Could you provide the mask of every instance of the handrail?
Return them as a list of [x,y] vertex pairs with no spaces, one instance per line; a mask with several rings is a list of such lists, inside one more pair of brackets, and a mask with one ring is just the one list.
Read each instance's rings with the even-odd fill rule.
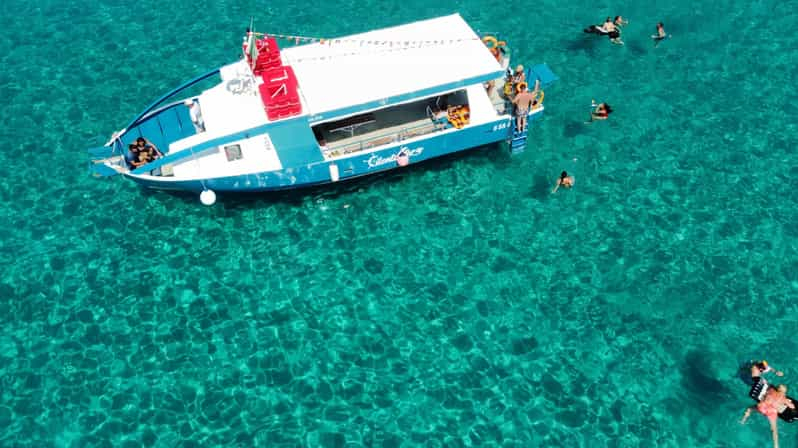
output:
[[357,140],[336,146],[332,145],[328,146],[328,152],[341,151],[345,154],[356,151],[351,151],[347,152],[344,148],[348,148],[354,146],[358,147],[357,151],[364,150],[368,143],[388,137],[392,137],[391,142],[399,141],[403,140],[402,135],[412,131],[428,127],[432,129],[426,133],[431,133],[437,130],[437,123],[431,121],[409,127],[405,127],[395,131],[387,132],[363,139]]
[[[157,99],[156,101],[151,104],[124,128],[126,130],[138,124],[140,120],[164,101],[168,98],[212,76],[220,72],[220,68],[216,68],[216,69],[194,78],[182,84],[176,88]],[[121,137],[123,134],[117,137]]]
[[[182,101],[178,100],[178,101],[173,102],[154,110],[149,112],[138,119],[134,124],[136,126],[140,125],[150,119],[156,117],[163,112],[170,109],[183,105]],[[126,128],[130,130],[130,127]]]

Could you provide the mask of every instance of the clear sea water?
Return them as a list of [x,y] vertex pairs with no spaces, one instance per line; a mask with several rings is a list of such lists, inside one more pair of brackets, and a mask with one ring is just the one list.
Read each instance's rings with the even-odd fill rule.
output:
[[[0,35],[0,179],[0,263],[0,446],[43,447],[225,446],[244,447],[496,447],[724,447],[769,446],[768,422],[755,414],[745,427],[736,422],[750,402],[736,369],[742,360],[760,356],[786,371],[784,382],[798,386],[796,299],[798,295],[798,159],[796,155],[796,50],[792,31],[798,19],[794,2],[750,1],[597,2],[584,0],[494,3],[471,0],[456,2],[211,2],[12,0],[0,4],[5,29]],[[499,31],[514,47],[514,62],[546,62],[562,79],[545,93],[547,109],[525,154],[511,157],[505,147],[490,147],[356,183],[297,193],[225,197],[214,207],[201,206],[196,196],[147,192],[122,179],[94,180],[87,175],[85,149],[116,130],[162,92],[207,69],[235,59],[243,30],[252,15],[259,30],[332,37],[459,11],[478,30]],[[580,30],[615,13],[629,18],[622,48]],[[608,122],[585,125],[591,99],[609,102],[616,111]],[[575,189],[549,194],[553,182],[563,168],[576,175]],[[660,19],[674,36],[655,49],[649,36]],[[798,425],[781,425],[782,447],[798,447]]]

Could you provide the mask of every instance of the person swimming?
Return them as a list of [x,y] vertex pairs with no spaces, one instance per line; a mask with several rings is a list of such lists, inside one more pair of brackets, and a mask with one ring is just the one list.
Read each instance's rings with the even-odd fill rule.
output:
[[614,111],[609,104],[603,102],[598,104],[593,101],[591,106],[596,108],[591,112],[591,117],[590,122],[597,120],[605,120],[610,116],[608,115]]
[[611,32],[607,28],[607,24],[612,25],[612,20],[608,16],[604,23],[600,25],[591,25],[583,30],[583,32],[601,35],[607,35]]
[[[792,400],[788,399],[784,393],[780,392],[782,385],[778,389],[770,388],[764,399],[757,404],[747,408],[740,422],[741,424],[745,424],[753,409],[755,409],[767,418],[770,424],[772,435],[774,448],[779,448],[778,429],[777,425],[779,414],[779,409],[783,407],[794,407]],[[782,390],[786,392],[786,386]]]
[[775,369],[764,360],[759,361],[749,361],[741,365],[739,377],[750,386],[749,395],[751,398],[758,402],[764,398],[770,387],[768,381],[762,376],[770,372],[774,372],[776,376],[784,376],[783,372]]
[[574,184],[574,177],[568,175],[567,171],[562,171],[560,176],[557,180],[556,184],[551,193],[556,193],[560,186],[564,188],[571,188]]
[[778,417],[787,423],[791,423],[798,420],[798,410],[796,404],[796,400],[786,395],[787,389],[787,385],[779,384],[775,389],[774,395],[777,399],[778,403],[777,405]]
[[656,27],[657,33],[657,34],[651,36],[652,40],[653,38],[655,42],[655,47],[663,40],[667,38],[671,37],[671,35],[667,34],[664,29],[664,26],[662,22],[658,22]]
[[623,43],[620,38],[620,26],[628,23],[620,16],[616,16],[615,20],[608,16],[602,25],[592,25],[584,29],[583,32],[601,35],[605,35],[609,37],[610,41],[616,44],[623,45]]

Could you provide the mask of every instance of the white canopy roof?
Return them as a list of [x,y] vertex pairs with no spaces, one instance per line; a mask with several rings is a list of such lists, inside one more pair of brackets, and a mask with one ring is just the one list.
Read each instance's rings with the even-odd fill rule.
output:
[[[411,99],[414,93],[426,90],[444,90],[495,78],[501,75],[502,68],[478,36],[459,14],[446,16],[340,38],[334,38],[324,42],[282,49],[283,63],[292,66],[297,76],[300,90],[306,102],[308,113],[321,119],[355,113],[360,109]],[[420,94],[435,94],[431,91]]]

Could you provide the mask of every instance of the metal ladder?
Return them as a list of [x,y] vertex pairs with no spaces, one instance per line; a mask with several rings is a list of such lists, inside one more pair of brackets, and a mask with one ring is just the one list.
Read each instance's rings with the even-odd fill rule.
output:
[[518,154],[524,152],[526,147],[527,137],[528,133],[529,123],[527,125],[523,130],[519,131],[515,130],[515,120],[512,121],[511,128],[511,136],[509,141],[511,154]]

